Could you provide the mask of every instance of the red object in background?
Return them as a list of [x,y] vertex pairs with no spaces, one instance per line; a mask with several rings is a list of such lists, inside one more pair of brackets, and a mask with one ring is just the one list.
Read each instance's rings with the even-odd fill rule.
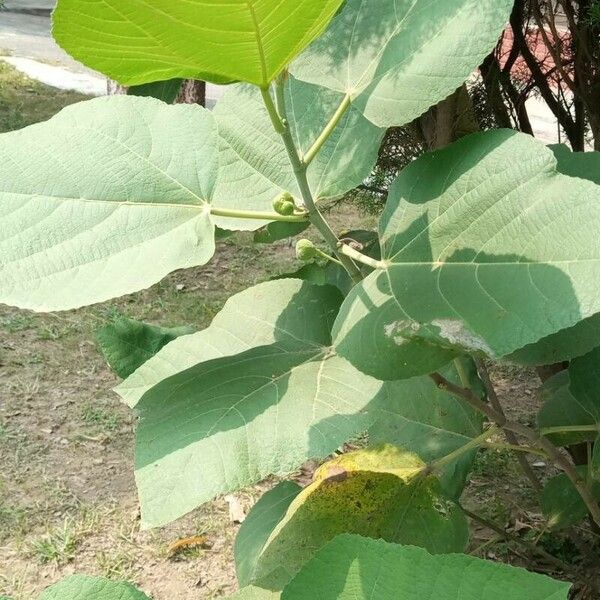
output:
[[[552,54],[561,55],[564,72],[569,75],[573,74],[571,46],[571,34],[567,31],[561,33],[557,39],[550,31],[545,30],[546,36],[554,48],[549,49],[542,33],[539,29],[533,28],[526,32],[526,38],[528,46],[536,58],[543,72],[553,88],[561,87],[563,83],[561,75]],[[509,26],[504,32],[499,51],[499,61],[501,68],[505,68],[515,41],[513,31]],[[526,84],[531,81],[532,75],[523,58],[519,55],[511,70],[512,78],[516,81]]]

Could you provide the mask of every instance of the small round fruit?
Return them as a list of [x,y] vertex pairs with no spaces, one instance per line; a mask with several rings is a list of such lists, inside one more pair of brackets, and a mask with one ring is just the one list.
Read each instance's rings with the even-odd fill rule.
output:
[[273,209],[279,214],[284,216],[288,216],[293,215],[296,208],[293,196],[288,192],[284,192],[273,201]]
[[296,255],[298,259],[305,262],[313,260],[317,255],[317,249],[314,244],[310,240],[306,239],[302,239],[297,242],[296,247]]

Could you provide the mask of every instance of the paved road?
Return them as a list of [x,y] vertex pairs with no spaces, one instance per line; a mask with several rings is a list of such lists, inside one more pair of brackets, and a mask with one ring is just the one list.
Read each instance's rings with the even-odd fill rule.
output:
[[[72,58],[55,43],[51,36],[51,24],[49,14],[56,4],[56,0],[5,0],[6,11],[0,12],[0,50],[11,55],[9,62],[16,68],[30,77],[48,85],[94,95],[105,94],[105,76],[90,69]],[[221,88],[209,84],[207,91],[207,103],[211,108],[223,93]]]
[[56,0],[5,0],[5,7],[9,10],[26,10],[31,9],[35,10],[42,9],[52,10],[56,4]]
[[[13,12],[9,11],[0,11],[0,53],[7,53],[14,57],[11,64],[27,75],[48,85],[97,95],[104,93],[104,76],[86,67],[72,58],[55,43],[51,36],[51,23],[49,17],[21,12]],[[6,8],[24,10],[51,9],[56,0],[7,0]],[[211,108],[222,95],[222,90],[217,86],[209,85],[207,91],[207,103]]]
[[[79,73],[94,73],[73,59],[54,42],[50,33],[51,23],[48,17],[2,11],[0,15],[0,49],[5,51],[14,56],[28,58],[62,66]],[[20,2],[25,0],[14,0]]]

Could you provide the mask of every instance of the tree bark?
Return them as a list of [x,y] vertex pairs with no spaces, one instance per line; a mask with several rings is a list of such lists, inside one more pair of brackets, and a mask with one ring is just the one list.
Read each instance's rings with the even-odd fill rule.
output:
[[423,139],[427,150],[433,150],[441,148],[471,133],[478,131],[479,127],[473,111],[473,106],[466,85],[464,83],[456,92],[430,109],[419,119],[417,128]]
[[[181,89],[175,101],[175,104],[198,104],[202,106],[206,106],[206,84],[204,81],[194,80],[185,80],[182,85]],[[127,87],[123,86],[112,80],[108,79],[107,82],[107,91],[109,95],[120,94],[127,94]]]
[[198,104],[202,106],[206,106],[206,84],[204,81],[194,80],[185,80],[182,86],[178,96],[175,102],[177,104]]

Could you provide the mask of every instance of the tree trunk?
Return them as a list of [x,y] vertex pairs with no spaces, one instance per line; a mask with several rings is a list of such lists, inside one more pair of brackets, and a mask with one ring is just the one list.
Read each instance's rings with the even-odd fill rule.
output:
[[473,111],[471,100],[465,83],[456,92],[432,108],[419,118],[417,128],[423,139],[427,150],[433,150],[441,148],[471,133],[478,131],[479,127]]
[[[175,101],[176,104],[198,104],[202,106],[206,106],[206,84],[204,81],[192,80],[185,80]],[[107,82],[107,91],[109,95],[122,94],[127,94],[127,87],[123,86],[112,80],[108,79]]]
[[206,106],[206,84],[204,81],[192,80],[185,80],[182,86],[178,96],[175,102],[177,104],[198,104],[202,106]]

